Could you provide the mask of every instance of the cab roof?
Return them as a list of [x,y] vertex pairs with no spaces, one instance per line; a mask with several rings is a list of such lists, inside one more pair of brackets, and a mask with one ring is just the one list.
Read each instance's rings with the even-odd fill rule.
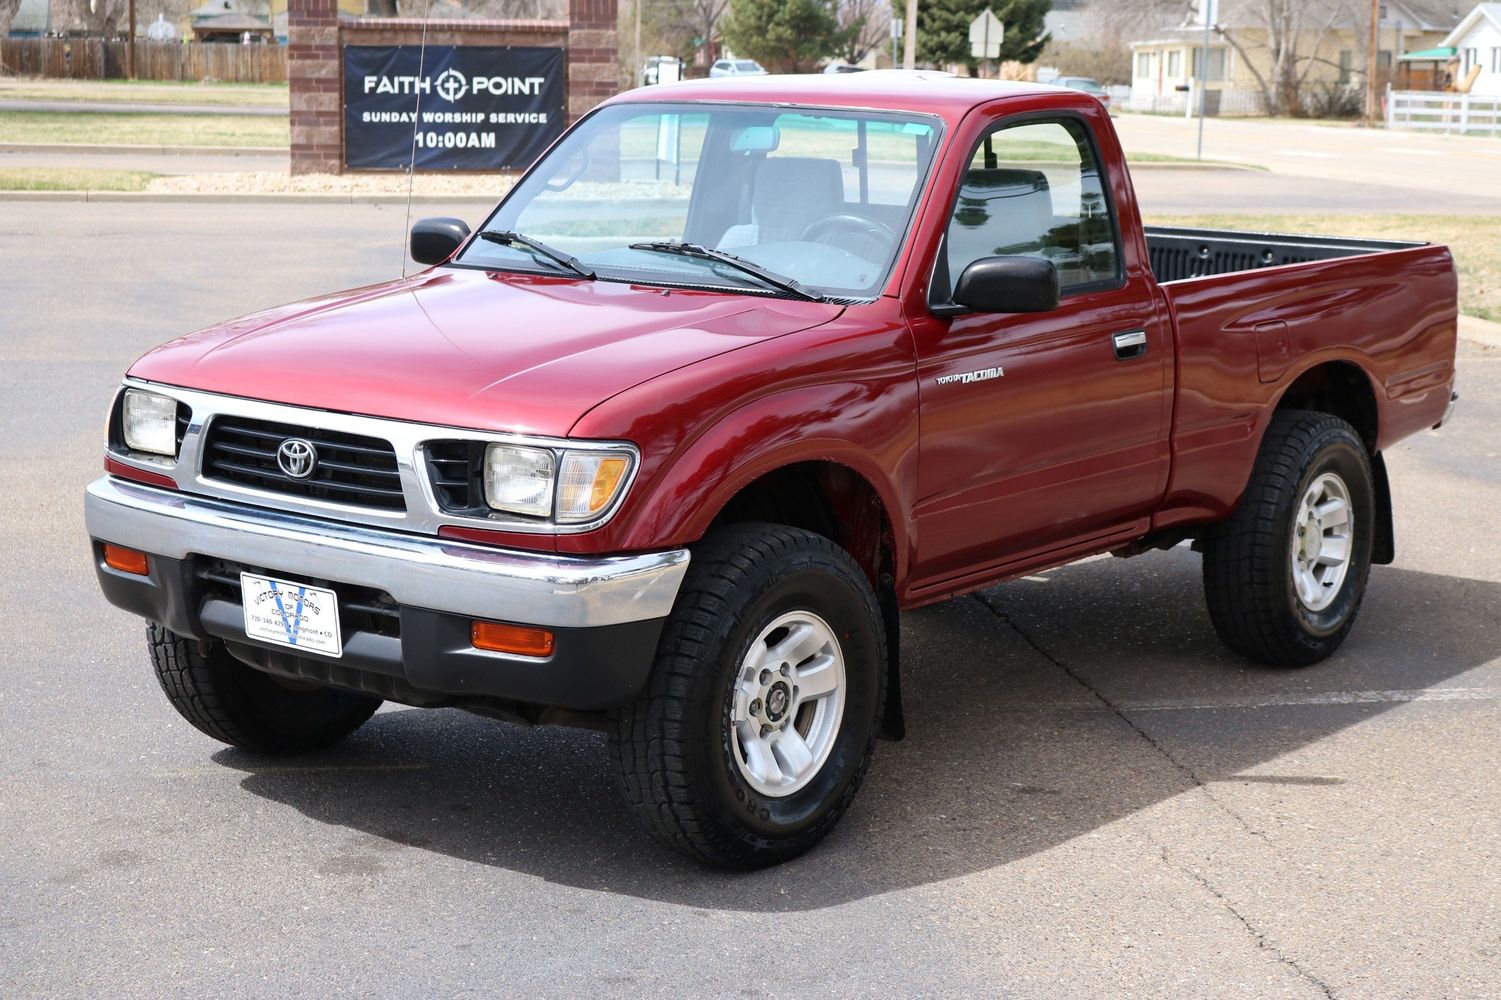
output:
[[638,88],[619,95],[604,103],[722,102],[907,111],[935,115],[954,125],[976,106],[998,99],[1067,94],[1082,101],[1091,99],[1077,91],[1033,83],[979,79],[928,71],[879,70],[847,74],[778,75],[693,80]]

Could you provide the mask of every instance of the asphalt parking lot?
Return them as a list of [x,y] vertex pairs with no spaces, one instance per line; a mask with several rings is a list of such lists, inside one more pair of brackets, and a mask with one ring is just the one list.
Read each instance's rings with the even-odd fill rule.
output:
[[1388,457],[1397,505],[1398,562],[1376,569],[1354,636],[1332,661],[1300,672],[1251,668],[1220,648],[1201,603],[1197,556],[1186,550],[1078,564],[910,614],[903,629],[909,739],[884,745],[852,813],[820,848],[781,869],[740,876],[706,871],[658,848],[636,829],[611,785],[600,736],[570,730],[514,728],[458,712],[387,708],[340,748],[296,760],[259,758],[213,744],[175,716],[150,676],[140,621],[103,603],[92,577],[82,526],[81,487],[98,472],[103,409],[126,364],[156,342],[254,307],[393,276],[401,265],[402,207],[9,203],[0,205],[0,465],[0,624],[5,646],[0,725],[0,997],[477,996],[848,996],[1501,997],[1501,456],[1501,351],[1462,347],[1457,422],[1399,445]]

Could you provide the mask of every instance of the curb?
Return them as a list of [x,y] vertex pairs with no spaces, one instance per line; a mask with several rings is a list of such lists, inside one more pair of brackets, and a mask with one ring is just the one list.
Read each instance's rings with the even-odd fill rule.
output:
[[[0,202],[28,201],[88,203],[125,203],[154,204],[158,203],[223,204],[406,204],[409,198],[404,194],[334,192],[292,193],[191,193],[92,191],[0,191]],[[498,191],[493,195],[455,194],[449,195],[435,194],[413,195],[411,201],[415,205],[433,205],[472,204],[490,206],[496,204],[502,192]]]
[[1199,162],[1147,161],[1135,163],[1127,153],[1126,162],[1129,171],[1134,173],[1146,170],[1183,171],[1233,171],[1266,173],[1270,171],[1266,167],[1236,162],[1203,161]]
[[289,147],[234,147],[133,145],[128,144],[108,145],[53,143],[12,143],[0,143],[0,153],[27,153],[93,155],[151,155],[241,157],[289,156]]
[[1491,348],[1501,348],[1501,324],[1468,315],[1460,315],[1458,323],[1458,335],[1460,339],[1479,344]]

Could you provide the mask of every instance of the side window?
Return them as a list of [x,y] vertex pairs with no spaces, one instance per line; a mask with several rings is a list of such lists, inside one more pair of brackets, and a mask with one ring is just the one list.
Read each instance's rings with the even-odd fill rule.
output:
[[966,169],[945,242],[949,292],[965,268],[976,259],[1000,255],[1040,256],[1052,261],[1057,269],[1061,294],[1115,281],[1119,274],[1119,253],[1109,206],[1085,125],[1072,120],[1026,123],[996,130],[983,140]]

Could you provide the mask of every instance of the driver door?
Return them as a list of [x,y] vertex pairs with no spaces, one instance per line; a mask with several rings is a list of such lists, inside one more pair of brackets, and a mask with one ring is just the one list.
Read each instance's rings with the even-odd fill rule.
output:
[[958,276],[975,258],[1019,254],[1052,260],[1060,281],[1058,308],[1036,313],[963,313],[915,323],[920,381],[921,455],[919,479],[917,585],[934,585],[1010,564],[1045,558],[1049,552],[1128,530],[1143,529],[1167,482],[1170,332],[1147,274],[1126,275],[1110,191],[1103,185],[1091,132],[1082,118],[1065,116],[996,127],[983,138],[967,165],[934,278],[936,298],[946,301]]

